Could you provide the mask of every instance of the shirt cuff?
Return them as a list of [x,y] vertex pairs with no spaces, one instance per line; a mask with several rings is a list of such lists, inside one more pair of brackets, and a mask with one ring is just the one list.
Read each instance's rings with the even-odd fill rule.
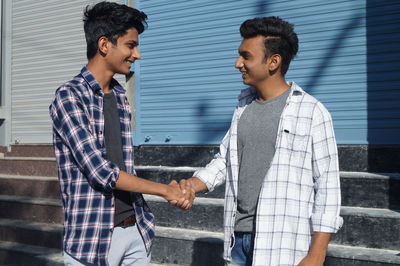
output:
[[343,223],[343,218],[339,216],[335,216],[328,214],[321,214],[323,215],[317,214],[313,214],[313,216],[311,217],[313,229],[314,232],[318,232],[335,233],[342,227]]
[[112,170],[110,174],[111,174],[110,178],[111,178],[110,182],[107,183],[104,187],[104,193],[107,195],[111,195],[115,189],[117,180],[118,180],[120,171],[119,167],[114,164],[112,164],[113,167],[111,168]]
[[192,175],[195,177],[199,178],[207,187],[208,192],[207,190],[205,193],[206,194],[213,191],[214,189],[214,187],[211,182],[207,181],[210,179],[211,179],[211,173],[205,168],[203,168],[198,170]]

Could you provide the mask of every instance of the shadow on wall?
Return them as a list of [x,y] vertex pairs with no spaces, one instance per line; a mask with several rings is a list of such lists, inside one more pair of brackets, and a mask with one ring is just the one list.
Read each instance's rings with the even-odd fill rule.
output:
[[[220,115],[215,116],[213,111],[212,113],[211,110],[213,108],[218,108],[218,106],[211,106],[211,99],[204,98],[200,102],[197,108],[197,112],[196,116],[199,120],[201,127],[202,127],[199,132],[201,132],[198,137],[200,143],[209,143],[210,141],[217,142],[217,143],[221,142],[224,135],[230,127],[230,118]],[[234,110],[233,107],[230,116],[231,116]],[[216,113],[218,114],[218,110]]]
[[329,48],[327,48],[325,54],[321,57],[317,67],[315,68],[315,72],[311,74],[308,78],[309,80],[304,84],[307,84],[307,92],[313,95],[313,90],[317,87],[321,77],[324,75],[328,68],[332,64],[330,64],[334,57],[334,55],[338,53],[346,39],[350,37],[353,30],[355,30],[360,24],[362,20],[362,14],[358,10],[353,14],[352,14],[347,24],[343,27],[341,31],[338,32],[337,36],[333,38],[335,40],[331,44]]
[[[367,0],[366,12],[367,16],[367,69],[368,139],[369,146],[368,151],[368,171],[373,172],[379,172],[400,173],[400,80],[399,76],[400,62],[400,32],[397,27],[400,23],[400,5],[398,1],[379,1]],[[400,211],[400,178],[398,174],[393,176],[389,180],[389,209]]]
[[255,14],[257,16],[267,16],[268,8],[268,1],[260,0],[259,0],[256,7]]
[[[219,144],[230,126],[232,115],[237,102],[235,97],[231,112],[227,116],[221,115],[215,116],[211,109],[217,106],[212,106],[211,99],[203,98],[197,108],[197,112],[196,117],[201,121],[199,121],[202,128],[200,130],[201,134],[199,134],[198,139],[199,143],[215,143],[215,142]],[[267,16],[268,8],[268,1],[259,0],[255,8],[253,17]],[[239,28],[240,25],[236,26]],[[239,42],[237,45],[239,46]],[[218,114],[218,110],[216,113]]]
[[383,167],[385,172],[400,172],[400,138],[400,80],[399,76],[400,62],[400,32],[397,27],[400,23],[400,5],[398,1],[379,1],[367,0],[367,56],[368,112],[368,144],[386,144],[381,153],[382,156],[374,156],[372,152],[369,153],[368,164],[370,167],[369,171],[382,171]]

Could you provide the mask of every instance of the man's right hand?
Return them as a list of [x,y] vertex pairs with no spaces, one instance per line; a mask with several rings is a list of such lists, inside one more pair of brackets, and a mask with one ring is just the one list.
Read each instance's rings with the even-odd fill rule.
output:
[[191,186],[190,182],[181,181],[179,185],[174,179],[168,186],[168,190],[167,194],[164,198],[172,205],[174,205],[184,210],[187,210],[191,208],[195,197],[195,193],[193,188]]

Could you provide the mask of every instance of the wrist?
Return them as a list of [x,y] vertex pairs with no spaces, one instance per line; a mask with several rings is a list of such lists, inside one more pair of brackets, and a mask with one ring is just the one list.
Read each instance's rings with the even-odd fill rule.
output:
[[161,186],[160,191],[159,189],[160,193],[159,196],[164,197],[162,198],[167,198],[170,193],[169,194],[170,189],[169,185],[165,184],[160,184]]
[[195,193],[199,192],[203,192],[207,190],[207,186],[199,178],[194,176],[186,180],[189,182],[190,182],[191,187],[194,189]]
[[323,263],[325,259],[326,253],[326,252],[321,251],[315,252],[317,251],[310,251],[307,256],[314,261],[319,263]]

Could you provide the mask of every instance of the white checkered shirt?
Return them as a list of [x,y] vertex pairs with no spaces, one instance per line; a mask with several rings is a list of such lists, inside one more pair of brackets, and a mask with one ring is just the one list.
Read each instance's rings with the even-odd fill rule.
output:
[[[337,232],[343,223],[343,219],[339,216],[341,201],[337,146],[330,114],[320,102],[305,92],[296,84],[292,81],[290,95],[280,118],[276,144],[276,151],[262,185],[257,207],[255,241],[253,257],[253,265],[296,265],[307,255],[311,242],[313,232],[322,232],[333,233]],[[231,126],[220,146],[220,151],[206,167],[195,172],[194,176],[198,177],[207,185],[209,192],[226,181],[225,196],[224,231],[224,259],[229,261],[234,241],[234,226],[237,207],[238,175],[237,128],[240,117],[244,110],[256,97],[255,88],[248,88],[239,95],[239,103],[233,115]]]

